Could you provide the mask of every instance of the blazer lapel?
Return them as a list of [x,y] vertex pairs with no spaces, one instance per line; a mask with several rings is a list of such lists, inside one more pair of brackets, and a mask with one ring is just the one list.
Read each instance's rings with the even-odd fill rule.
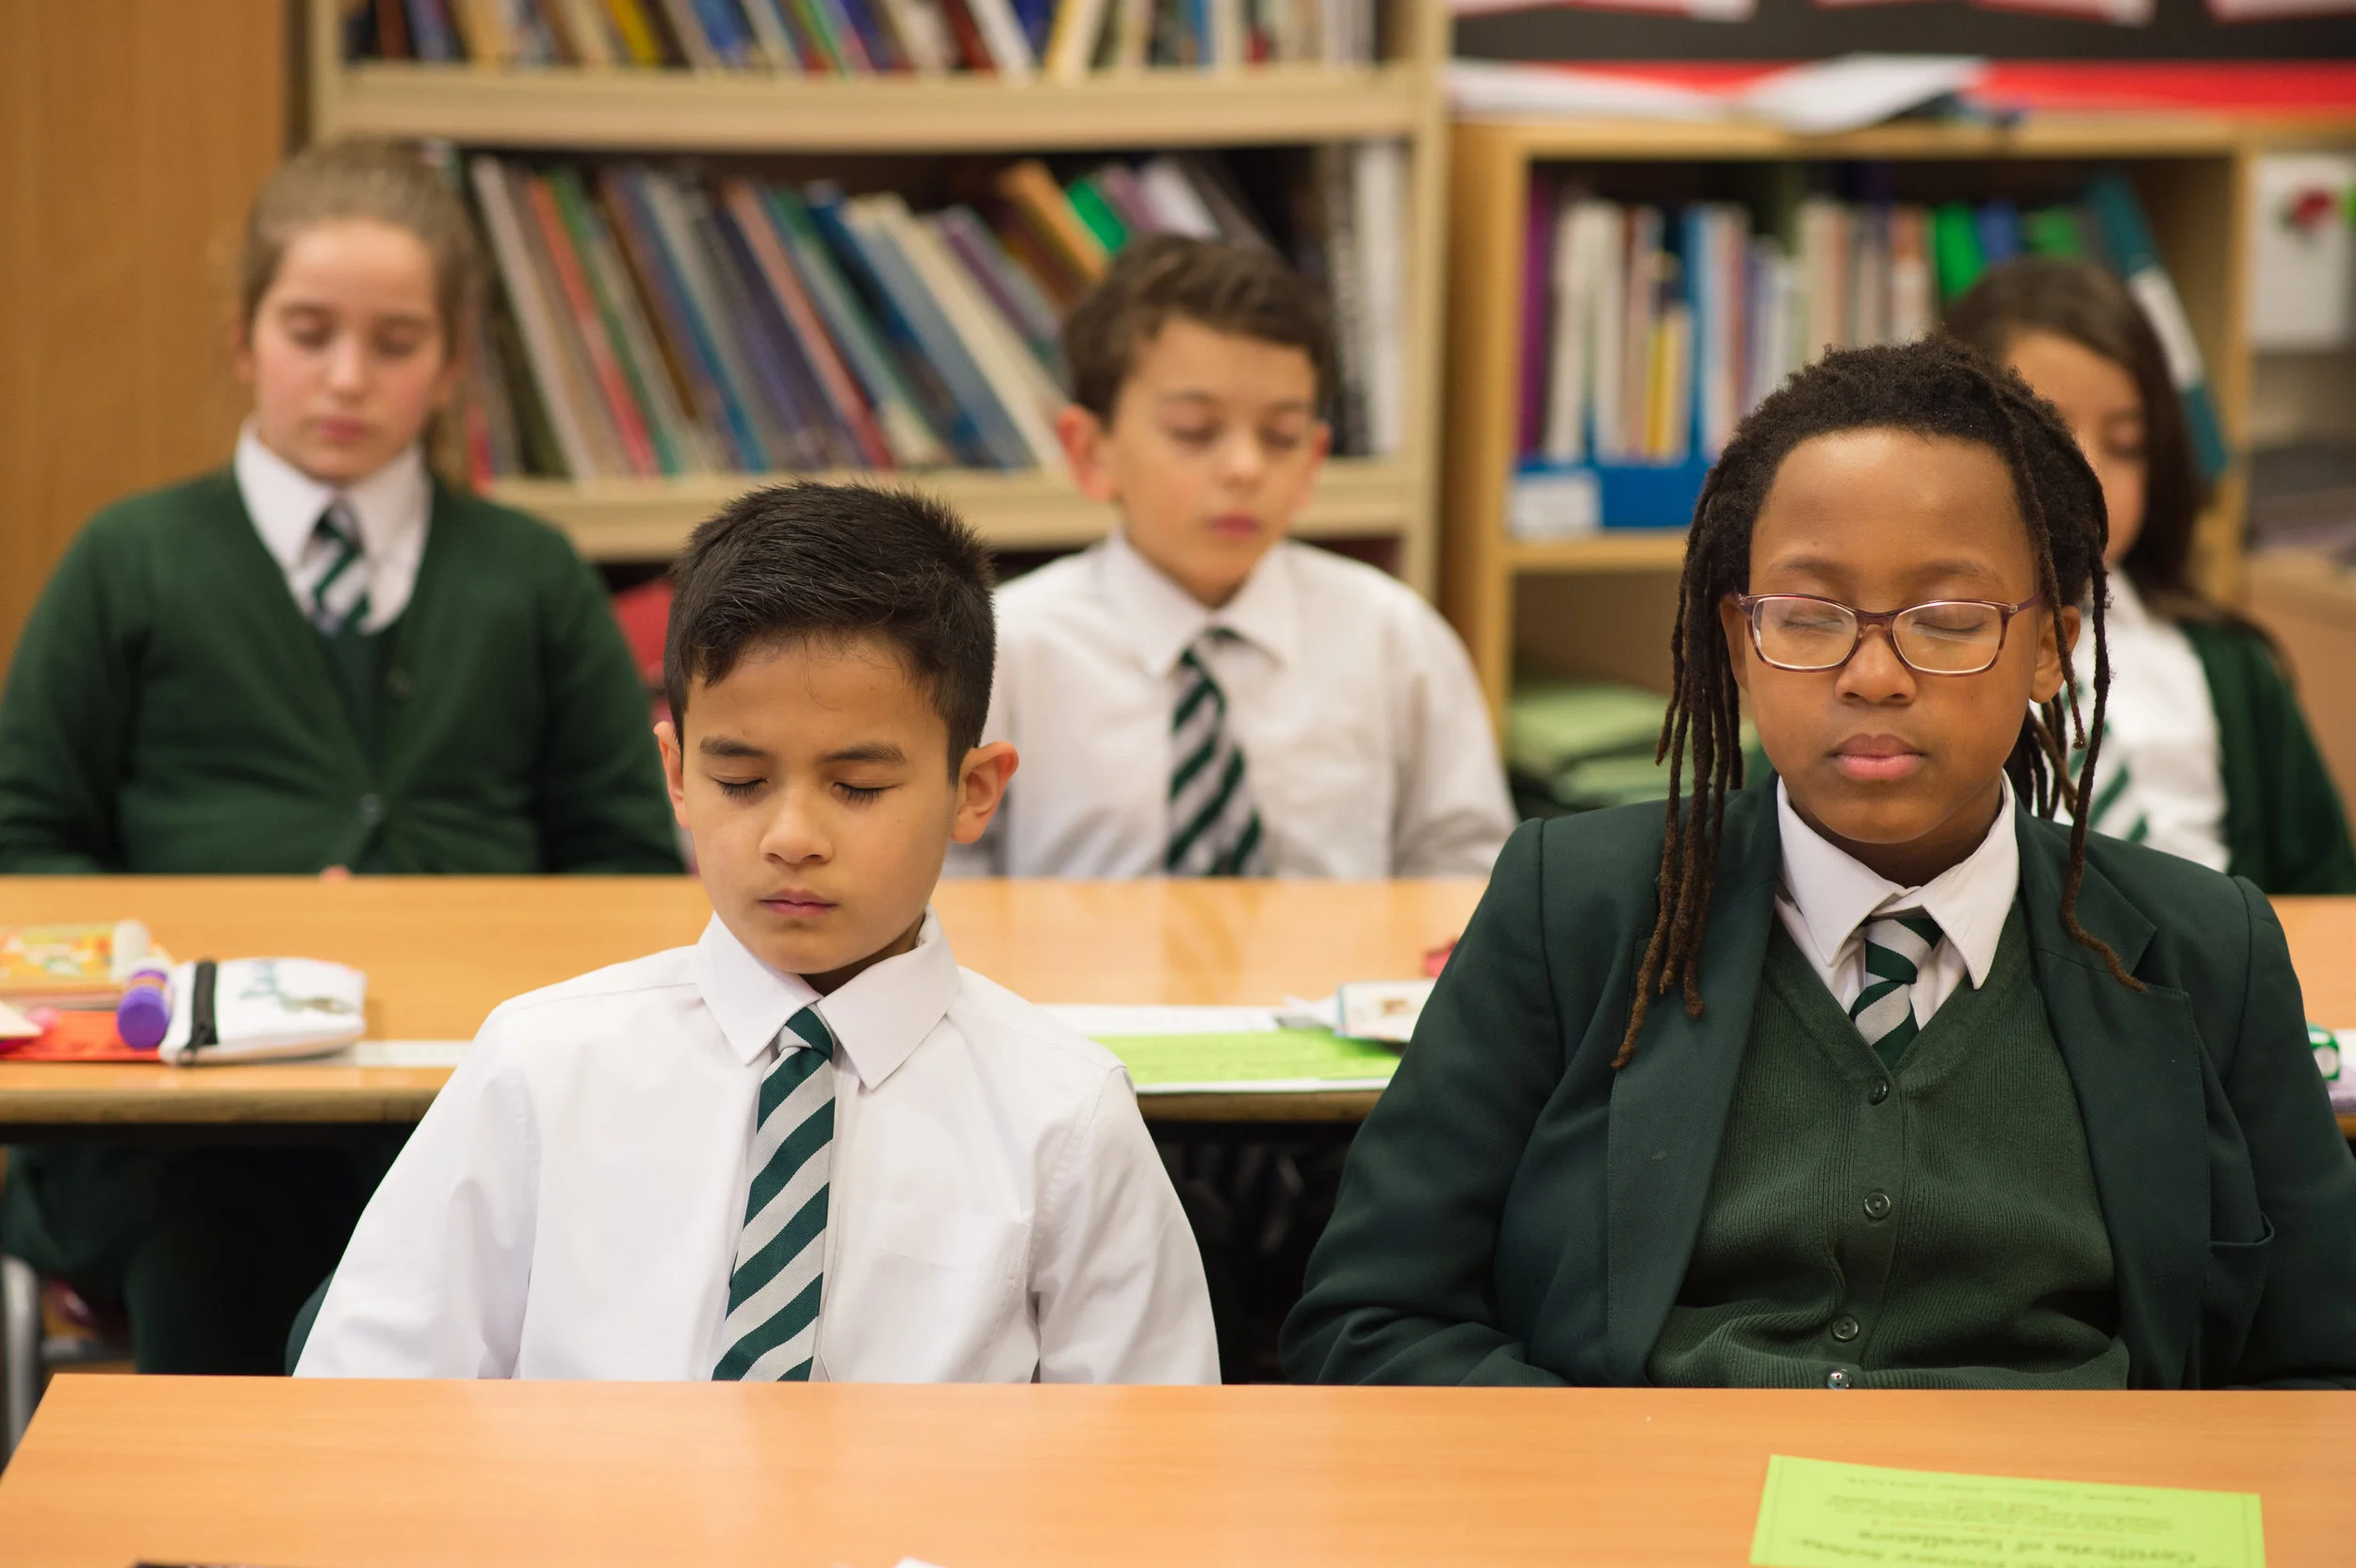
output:
[[[2067,835],[2022,813],[2019,818],[2021,895],[2037,975],[2053,1035],[2074,1086],[2102,1209],[2111,1240],[2122,1326],[2138,1386],[2182,1387],[2198,1331],[2210,1234],[2206,1117],[2201,1044],[2187,996],[2138,973],[2147,988],[2136,992],[2112,977],[2101,956],[2075,941],[2060,925],[2059,903],[2068,857]],[[2156,927],[2090,864],[2085,873],[2077,910],[2082,927],[2109,944],[2131,973],[2135,973]]]
[[1780,861],[1773,777],[1729,799],[1701,968],[1703,1015],[1688,1017],[1679,988],[1655,998],[1633,1058],[1612,1083],[1609,1116],[1606,1360],[1608,1377],[1619,1383],[1642,1382],[1644,1364],[1677,1296],[1697,1234],[1744,1049],[1775,913],[1774,891]]

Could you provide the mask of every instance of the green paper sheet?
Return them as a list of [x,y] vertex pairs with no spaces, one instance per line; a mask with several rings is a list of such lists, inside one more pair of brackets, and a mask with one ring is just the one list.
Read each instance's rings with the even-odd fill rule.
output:
[[1379,1044],[1342,1039],[1326,1030],[1295,1028],[1268,1031],[1167,1036],[1105,1036],[1099,1040],[1123,1061],[1141,1092],[1170,1085],[1232,1085],[1243,1090],[1276,1084],[1387,1081],[1399,1062],[1398,1053]]
[[1924,1568],[2264,1568],[2261,1502],[2258,1494],[2016,1478],[1873,1467],[1772,1455],[1750,1558],[1756,1568],[1853,1568],[1857,1565]]

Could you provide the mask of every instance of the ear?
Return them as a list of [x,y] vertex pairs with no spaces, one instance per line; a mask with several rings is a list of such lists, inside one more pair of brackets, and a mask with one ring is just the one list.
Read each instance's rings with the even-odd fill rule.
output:
[[951,834],[954,841],[969,845],[980,838],[1003,802],[1005,792],[1019,764],[1019,753],[1010,742],[997,742],[973,748],[966,756],[959,771],[957,808]]
[[679,729],[672,720],[664,719],[655,724],[654,732],[660,751],[669,796],[674,809],[675,821],[682,827],[690,827],[686,808],[683,771],[683,754]]
[[1107,432],[1104,423],[1091,412],[1076,404],[1067,404],[1056,416],[1055,432],[1064,450],[1072,478],[1083,494],[1099,502],[1110,502],[1119,498],[1106,450]]
[[2070,658],[2082,629],[2081,612],[2074,606],[2065,607],[2057,612],[2040,612],[2037,659],[2031,690],[2035,701],[2041,703],[2052,700],[2060,692],[2068,675]]
[[1731,672],[1741,693],[1747,699],[1750,657],[1752,652],[1747,617],[1737,603],[1737,596],[1730,593],[1722,597],[1718,609]]

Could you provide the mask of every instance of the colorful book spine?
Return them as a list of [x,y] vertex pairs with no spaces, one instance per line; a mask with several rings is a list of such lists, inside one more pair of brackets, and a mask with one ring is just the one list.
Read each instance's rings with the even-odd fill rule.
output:
[[2224,474],[2231,458],[2200,347],[2172,282],[2160,258],[2138,198],[2123,175],[2109,172],[2097,176],[2088,188],[2088,203],[2100,226],[2113,264],[2150,319],[2166,351],[2172,380],[2183,400],[2197,461],[2204,478],[2213,481]]
[[722,197],[763,279],[807,353],[836,417],[857,447],[859,465],[879,469],[895,466],[895,454],[857,380],[823,325],[819,311],[796,274],[756,188],[750,180],[739,178],[727,182]]
[[661,464],[571,238],[559,209],[553,187],[546,176],[528,176],[522,188],[536,220],[563,298],[571,313],[572,323],[632,474],[648,475],[661,471]]

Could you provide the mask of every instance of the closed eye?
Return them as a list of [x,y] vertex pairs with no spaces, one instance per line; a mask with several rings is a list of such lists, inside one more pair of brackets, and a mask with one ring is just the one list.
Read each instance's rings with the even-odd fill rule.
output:
[[714,778],[714,782],[726,795],[731,798],[746,798],[759,790],[765,781],[760,778],[735,780]]
[[847,801],[856,804],[865,804],[877,798],[884,792],[885,786],[859,786],[839,782],[836,787]]

